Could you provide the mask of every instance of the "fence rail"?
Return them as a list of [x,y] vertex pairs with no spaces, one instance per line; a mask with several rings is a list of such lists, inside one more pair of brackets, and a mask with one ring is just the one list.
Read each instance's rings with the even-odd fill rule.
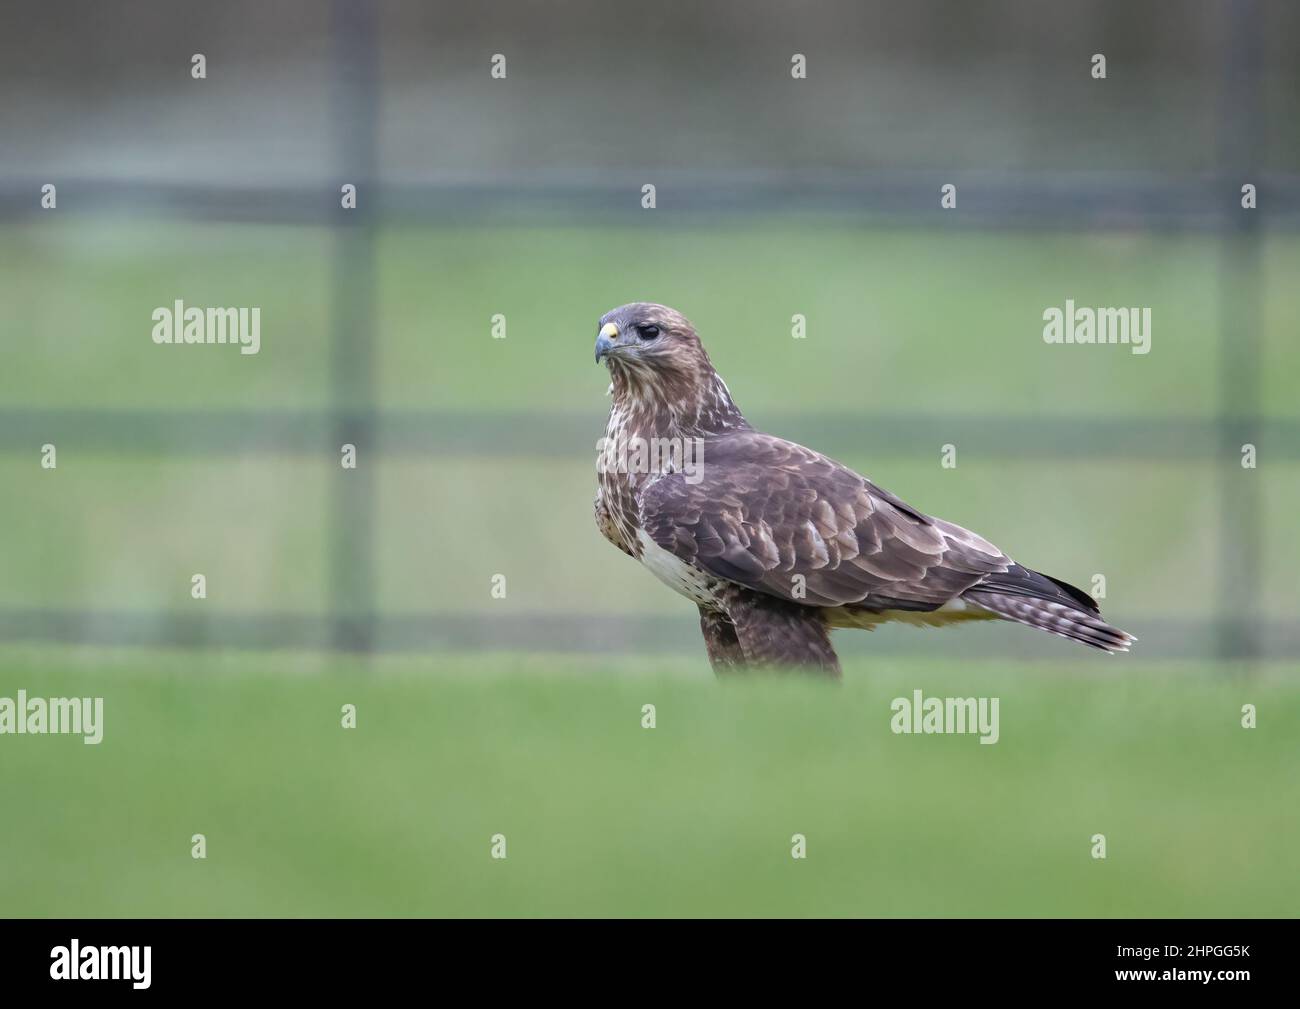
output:
[[[589,654],[683,654],[702,658],[697,619],[689,615],[638,616],[579,613],[413,613],[328,615],[304,613],[193,613],[80,610],[0,609],[0,640],[33,643],[72,643],[91,646],[195,649],[296,650],[430,654],[484,651],[514,651]],[[1094,660],[1100,664],[1113,660],[1070,643],[1008,624],[970,625],[951,631],[896,626],[836,636],[836,647],[842,654],[887,657],[939,656],[997,660]],[[1141,642],[1124,661],[1208,661],[1221,656],[1220,641],[1251,638],[1250,652],[1227,654],[1229,660],[1295,661],[1300,655],[1300,623],[1277,620],[1231,621],[1156,617],[1125,625]]]
[[[1071,172],[1061,173],[886,171],[788,174],[752,171],[742,176],[667,171],[655,175],[661,203],[653,219],[640,212],[638,187],[614,184],[604,177],[510,180],[489,184],[386,182],[371,167],[364,172],[340,170],[337,180],[247,186],[186,183],[163,178],[60,179],[59,215],[113,213],[166,219],[297,226],[347,227],[361,214],[385,224],[442,224],[466,222],[479,226],[625,217],[642,225],[713,226],[719,218],[793,214],[832,216],[852,225],[867,217],[876,224],[957,229],[1108,231],[1130,229],[1162,231],[1236,231],[1251,214],[1241,209],[1241,186],[1248,182],[1257,186],[1258,207],[1253,216],[1271,231],[1300,230],[1300,174],[1263,174],[1244,169],[1210,175],[1176,176],[1152,172]],[[40,217],[40,187],[50,179],[0,181],[0,220],[11,222]],[[358,210],[342,212],[338,204],[342,182],[359,184]],[[942,211],[938,191],[945,182],[958,186],[959,211]]]
[[[318,455],[336,465],[339,446],[346,442],[386,456],[422,457],[459,456],[486,458],[529,457],[594,461],[596,436],[603,430],[605,412],[599,405],[588,412],[389,410],[360,411],[302,410],[104,410],[0,408],[0,452],[30,453],[46,442],[75,444],[78,451],[147,456]],[[1300,417],[1103,416],[897,413],[750,410],[756,425],[839,458],[933,456],[959,432],[963,458],[1091,460],[1226,461],[1238,466],[1243,442],[1255,443],[1271,462],[1300,461]]]

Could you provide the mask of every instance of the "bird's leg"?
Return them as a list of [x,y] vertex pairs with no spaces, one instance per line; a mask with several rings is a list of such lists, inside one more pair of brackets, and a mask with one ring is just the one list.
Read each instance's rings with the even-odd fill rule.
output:
[[700,624],[710,662],[713,669],[719,675],[742,668],[745,663],[744,654],[739,643],[735,626],[722,611],[699,606]]
[[746,590],[737,590],[727,601],[727,615],[733,625],[746,666],[810,673],[840,679],[842,670],[830,641],[828,626],[817,609],[765,596]]

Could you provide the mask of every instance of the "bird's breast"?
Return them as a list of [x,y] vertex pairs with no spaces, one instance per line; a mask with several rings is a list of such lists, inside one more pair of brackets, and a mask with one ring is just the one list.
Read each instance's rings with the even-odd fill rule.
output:
[[723,582],[660,546],[643,530],[638,530],[637,535],[639,550],[638,556],[644,566],[648,569],[661,581],[675,591],[700,605],[711,608],[717,608],[720,602],[719,591],[723,586]]
[[630,556],[639,557],[640,546],[636,534],[639,527],[639,512],[636,504],[635,489],[626,474],[598,467],[597,491],[595,502],[595,517],[598,528],[603,536]]
[[670,471],[671,457],[667,459],[649,450],[658,440],[648,432],[655,429],[638,415],[627,410],[623,404],[615,403],[599,446],[597,461],[597,491],[595,503],[595,520],[602,535],[629,555],[641,559],[643,547],[638,537],[640,518],[637,497],[644,486]]

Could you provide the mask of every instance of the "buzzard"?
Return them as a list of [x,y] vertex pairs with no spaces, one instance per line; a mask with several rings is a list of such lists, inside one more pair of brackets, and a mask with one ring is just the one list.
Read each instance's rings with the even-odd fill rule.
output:
[[839,677],[839,663],[828,634],[832,628],[871,628],[889,620],[936,627],[964,621],[998,619],[1019,622],[1111,653],[1127,651],[1134,637],[1102,621],[1096,601],[1078,588],[1020,565],[974,532],[922,513],[854,471],[813,450],[752,428],[735,404],[689,321],[677,311],[659,304],[633,303],[614,309],[600,319],[595,360],[608,366],[613,401],[599,456],[595,517],[602,535],[696,605],[710,662],[717,673],[763,666],[800,669]]

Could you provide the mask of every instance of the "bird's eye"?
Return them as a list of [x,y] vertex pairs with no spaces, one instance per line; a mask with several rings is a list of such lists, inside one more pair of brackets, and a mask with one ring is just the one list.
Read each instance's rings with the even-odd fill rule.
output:
[[642,339],[649,340],[657,338],[660,334],[660,330],[658,326],[654,325],[646,325],[639,327],[639,334]]

